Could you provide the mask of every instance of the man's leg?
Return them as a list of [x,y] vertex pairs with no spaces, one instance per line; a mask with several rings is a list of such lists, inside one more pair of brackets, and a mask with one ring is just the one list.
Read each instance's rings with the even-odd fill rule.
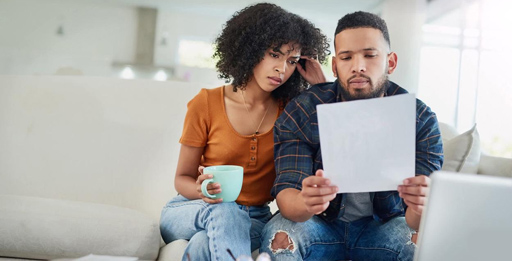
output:
[[350,258],[354,260],[412,260],[416,245],[410,241],[413,232],[406,223],[404,217],[396,217],[385,223],[378,222],[372,219],[362,224],[360,228],[354,227],[349,230],[354,233],[350,235]]
[[265,252],[271,255],[272,260],[339,260],[345,258],[344,226],[342,222],[336,223],[329,223],[315,216],[305,222],[293,222],[281,216],[281,214],[276,214],[267,224],[263,230],[260,252]]

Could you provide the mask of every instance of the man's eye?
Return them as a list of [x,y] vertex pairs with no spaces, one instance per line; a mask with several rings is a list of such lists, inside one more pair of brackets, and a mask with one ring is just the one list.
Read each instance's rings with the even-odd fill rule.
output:
[[349,60],[352,58],[350,57],[341,57],[340,60]]
[[279,56],[277,54],[273,53],[269,53],[269,55],[273,58],[278,58]]
[[368,54],[366,55],[365,56],[365,57],[372,58],[374,58],[378,56],[375,54]]

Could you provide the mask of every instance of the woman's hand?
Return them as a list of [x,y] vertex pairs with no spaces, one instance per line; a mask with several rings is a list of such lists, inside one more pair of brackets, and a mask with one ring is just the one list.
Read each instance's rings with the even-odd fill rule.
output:
[[297,69],[304,79],[311,85],[327,82],[326,78],[322,70],[321,64],[319,62],[316,55],[312,56],[301,56],[300,59],[302,59],[306,60],[305,65],[306,69],[304,69],[299,62],[297,65]]
[[[198,193],[200,198],[201,198],[207,203],[214,204],[223,202],[222,201],[222,199],[215,199],[209,198],[203,195],[201,190],[202,182],[207,179],[213,178],[213,175],[209,174],[203,174],[203,172],[204,166],[200,166],[199,165],[198,170],[201,174],[196,181],[196,189]],[[212,195],[217,194],[221,192],[221,187],[219,183],[210,183],[207,185],[207,189],[208,193]]]

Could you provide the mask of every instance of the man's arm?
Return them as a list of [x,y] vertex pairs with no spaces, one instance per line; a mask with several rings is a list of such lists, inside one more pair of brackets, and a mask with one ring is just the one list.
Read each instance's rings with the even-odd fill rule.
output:
[[277,203],[282,215],[290,220],[299,222],[306,221],[314,215],[320,213],[326,209],[330,202],[336,195],[336,188],[331,186],[329,180],[323,177],[323,171],[319,170],[314,176],[314,167],[313,160],[319,151],[318,130],[316,116],[316,104],[314,104],[304,97],[299,96],[287,105],[284,112],[275,123],[274,132],[274,153],[276,172],[276,179],[271,192],[276,198]]
[[420,175],[415,177],[406,179],[404,181],[404,185],[399,186],[398,191],[400,196],[408,207],[405,214],[405,218],[407,223],[409,227],[417,231],[419,229],[420,221],[423,209],[426,202],[426,195],[428,188],[430,184],[430,178],[424,175]]
[[430,184],[430,178],[428,177],[433,171],[440,170],[444,161],[442,141],[436,116],[424,103],[418,100],[417,107],[416,146],[416,177],[405,179],[403,185],[399,186],[398,190],[406,205],[408,206],[405,215],[407,224],[413,229],[418,230],[420,223],[421,215],[423,211],[427,192]]
[[332,186],[329,179],[323,177],[323,170],[318,170],[315,175],[304,179],[302,183],[302,190],[298,190],[293,188],[287,188],[282,190],[277,196],[276,201],[282,215],[288,219],[297,222],[304,222],[310,219],[314,215],[319,214],[326,210],[329,205],[329,202],[335,198],[338,190],[337,186]]

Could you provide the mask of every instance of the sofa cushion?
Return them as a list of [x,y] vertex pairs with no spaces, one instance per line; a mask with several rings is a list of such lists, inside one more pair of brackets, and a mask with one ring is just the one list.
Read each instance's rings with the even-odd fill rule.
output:
[[469,130],[448,140],[443,140],[444,154],[444,163],[442,169],[447,171],[468,173],[475,174],[477,173],[480,159],[480,141],[478,132],[475,125]]
[[185,249],[187,246],[188,242],[187,240],[179,239],[181,240],[176,240],[171,242],[165,246],[161,247],[158,259],[158,261],[182,260],[183,254],[184,256]]
[[[172,242],[166,245],[161,247],[158,259],[158,261],[165,261],[182,260],[182,258],[185,252],[188,242],[187,240],[180,239],[178,240],[172,241]],[[257,260],[257,258],[259,254],[259,249],[257,249],[252,252],[252,256],[253,260]]]
[[76,258],[90,254],[118,256],[130,256],[148,260],[157,259],[160,243],[159,225],[146,215],[134,210],[108,205],[62,200],[20,196],[0,195],[0,256],[39,259]]

